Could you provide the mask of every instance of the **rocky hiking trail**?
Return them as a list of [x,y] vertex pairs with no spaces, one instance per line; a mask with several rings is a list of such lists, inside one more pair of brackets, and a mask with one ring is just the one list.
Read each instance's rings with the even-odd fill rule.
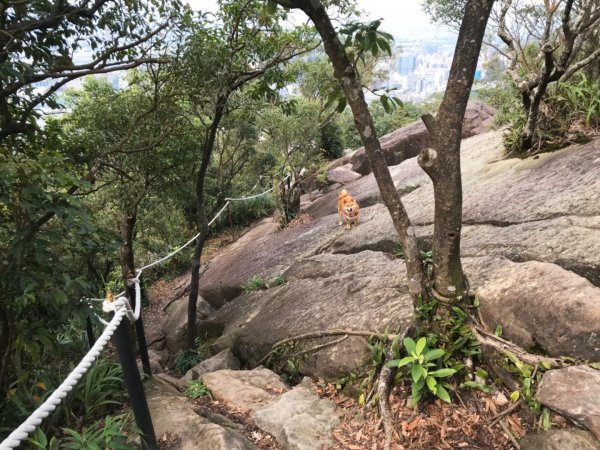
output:
[[[380,204],[376,183],[362,163],[360,148],[330,166],[330,186],[326,191],[307,194],[302,200],[302,217],[284,231],[269,217],[237,236],[219,237],[200,282],[197,330],[211,356],[183,376],[172,371],[173,355],[183,347],[186,322],[188,276],[156,284],[150,291],[151,307],[145,313],[155,377],[145,384],[156,432],[163,449],[383,449],[383,434],[376,407],[358,405],[360,382],[365,378],[372,355],[364,336],[341,332],[328,336],[325,331],[336,330],[378,333],[407,326],[414,318],[395,232],[386,209]],[[532,415],[523,398],[517,404],[507,399],[517,386],[507,369],[496,366],[490,377],[505,382],[490,394],[463,389],[452,392],[453,403],[423,400],[416,409],[410,405],[410,384],[398,382],[390,399],[395,428],[392,449],[600,449],[600,372],[585,364],[600,359],[600,140],[521,160],[504,157],[500,132],[487,132],[464,139],[461,151],[464,199],[462,252],[464,268],[474,294],[480,298],[479,312],[490,334],[500,327],[504,337],[530,352],[550,357],[567,357],[565,367],[546,371],[536,388],[535,400],[550,410],[551,431],[541,432],[542,416]],[[382,138],[390,170],[412,220],[422,249],[427,251],[432,232],[433,200],[431,184],[416,162],[413,148],[408,155],[398,151],[414,131],[403,129]],[[356,197],[361,206],[361,224],[349,231],[337,225],[336,195],[343,187]],[[316,337],[296,341],[285,358],[266,358],[275,343],[302,334]],[[182,394],[188,381],[198,379],[212,391],[212,398],[188,399]],[[264,365],[283,373],[289,358],[295,362],[292,371],[301,382],[293,387]],[[262,278],[271,288],[247,293],[240,287],[254,276]],[[479,123],[489,119],[488,112],[476,104],[469,119]],[[485,131],[471,123],[467,128]]]

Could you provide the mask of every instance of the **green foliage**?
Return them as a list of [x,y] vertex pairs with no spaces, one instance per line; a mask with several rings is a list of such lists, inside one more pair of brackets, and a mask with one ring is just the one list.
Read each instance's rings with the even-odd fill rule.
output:
[[569,113],[565,120],[572,121],[577,118],[583,118],[584,122],[587,127],[591,126],[596,127],[600,126],[600,79],[593,80],[580,73],[578,82],[563,83],[559,85],[554,94],[557,102],[564,104],[565,108]]
[[403,340],[404,347],[408,356],[398,359],[400,355],[398,351],[393,356],[396,358],[388,362],[388,367],[406,368],[411,377],[412,387],[412,397],[413,405],[416,406],[421,399],[424,393],[425,387],[435,396],[447,402],[450,402],[450,397],[446,388],[450,387],[449,383],[439,380],[450,377],[456,373],[457,369],[444,367],[441,362],[446,353],[442,348],[430,349],[427,346],[427,338],[421,337],[416,343],[412,338],[408,337]]
[[341,127],[337,121],[332,121],[321,129],[320,138],[320,148],[323,155],[327,160],[333,160],[341,157],[343,154],[344,145]]
[[499,127],[505,125],[510,125],[515,128],[519,123],[522,128],[525,118],[522,104],[520,100],[520,95],[514,84],[510,82],[507,78],[503,78],[498,81],[490,83],[477,83],[475,86],[476,97],[484,101],[494,107],[497,111],[494,120],[494,126]]
[[120,364],[106,359],[100,359],[91,367],[66,400],[65,407],[68,413],[64,419],[66,424],[71,423],[73,417],[77,418],[75,423],[79,425],[87,423],[102,416],[114,408],[123,404],[126,400],[126,393]]
[[301,381],[301,376],[298,365],[299,363],[297,360],[287,359],[284,365],[281,370],[281,375],[284,382],[292,386],[297,384]]
[[260,277],[256,276],[255,276],[249,280],[241,286],[244,292],[247,293],[251,293],[258,290],[265,288],[267,284],[266,284],[265,280]]
[[207,353],[199,339],[196,339],[196,344],[195,348],[182,350],[178,351],[175,358],[174,365],[174,369],[181,374],[185,374],[189,370],[198,364],[207,357]]
[[187,382],[188,386],[184,392],[184,393],[188,398],[195,399],[209,396],[208,397],[212,399],[212,394],[209,388],[200,380],[194,380]]
[[535,387],[541,381],[544,371],[550,369],[550,366],[544,363],[539,363],[537,368],[523,362],[512,353],[508,351],[504,351],[506,358],[507,368],[519,377],[522,381],[521,390],[513,392],[510,397],[512,401],[517,401],[520,397],[527,404],[532,412],[537,415],[541,414],[543,409],[539,402],[535,399]]
[[82,428],[81,431],[68,428],[62,428],[64,436],[58,438],[54,437],[48,438],[44,432],[39,428],[31,436],[28,441],[35,449],[44,450],[72,449],[77,450],[101,450],[105,449],[124,450],[133,450],[137,447],[130,441],[133,434],[140,434],[140,430],[134,425],[130,413],[113,416],[109,416],[97,421],[90,426]]
[[218,230],[228,225],[235,227],[241,227],[246,226],[260,218],[270,216],[274,211],[276,207],[276,203],[272,195],[265,195],[250,200],[239,202],[234,202],[229,206],[227,211],[224,212],[216,223],[216,229]]
[[344,47],[354,49],[356,53],[355,58],[358,59],[364,58],[368,52],[376,56],[381,52],[386,52],[391,58],[392,54],[392,46],[394,39],[391,34],[378,30],[381,24],[381,20],[377,20],[369,23],[357,22],[349,22],[339,31],[341,35],[346,36],[344,43]]

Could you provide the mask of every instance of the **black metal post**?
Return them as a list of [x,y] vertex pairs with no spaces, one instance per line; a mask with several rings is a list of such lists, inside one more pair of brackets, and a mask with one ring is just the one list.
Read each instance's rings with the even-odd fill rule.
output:
[[[135,322],[135,327],[139,350],[143,371],[148,376],[152,376],[151,371],[144,327],[141,312],[139,318]],[[135,291],[135,283],[128,279],[127,284],[127,293],[132,309],[135,309],[136,296]],[[140,298],[141,296],[141,285],[140,287]]]
[[130,401],[136,422],[143,434],[142,439],[142,450],[158,450],[158,445],[156,439],[152,421],[140,374],[137,367],[135,355],[131,345],[128,327],[128,321],[125,316],[114,333],[112,338],[117,350],[118,357],[122,367],[124,379],[128,392]]
[[88,343],[89,348],[92,349],[91,348],[94,344],[96,340],[94,335],[91,318],[88,315],[86,318],[86,331]]

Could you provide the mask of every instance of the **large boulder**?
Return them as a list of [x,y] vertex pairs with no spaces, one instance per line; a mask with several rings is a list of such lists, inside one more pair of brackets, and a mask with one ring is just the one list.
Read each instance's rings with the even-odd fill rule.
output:
[[145,391],[154,428],[157,439],[166,436],[177,435],[177,449],[184,450],[210,449],[215,450],[257,450],[256,446],[243,436],[234,430],[213,423],[195,413],[192,404],[177,391],[166,383],[157,379],[151,379],[145,383]]
[[[431,138],[423,122],[420,120],[411,124],[385,135],[380,139],[382,150],[388,166],[396,165],[407,159],[417,156],[421,150],[431,145]],[[490,130],[496,113],[494,108],[481,101],[472,101],[468,104],[463,123],[462,138],[464,139]],[[352,154],[344,157],[345,164],[351,163],[353,171],[366,176],[371,170],[363,147],[361,147]]]
[[[500,133],[487,133],[462,142],[463,190],[464,194],[463,211],[464,222],[461,241],[462,256],[503,256],[515,261],[535,260],[554,263],[585,277],[596,285],[600,285],[600,252],[589,251],[600,243],[600,157],[600,140],[564,149],[554,153],[541,155],[536,159],[503,159]],[[407,211],[416,227],[415,232],[425,248],[431,240],[433,216],[433,192],[431,183],[418,167],[414,158],[390,169],[399,190],[406,193],[403,198]],[[361,225],[336,239],[331,248],[333,252],[348,253],[369,249],[394,252],[398,246],[397,235],[386,209],[380,205],[370,208],[361,208]],[[334,194],[328,194],[308,206],[304,209],[317,217],[334,213]],[[345,187],[352,193],[353,186],[360,187],[359,204],[361,196],[369,198],[377,189],[371,175]]]
[[542,404],[574,420],[590,430],[600,440],[600,372],[587,366],[574,366],[567,368],[547,371],[544,375],[536,393],[536,399]]
[[203,374],[220,370],[230,369],[231,370],[236,370],[240,369],[240,364],[238,359],[233,355],[229,349],[225,349],[214,356],[201,362],[192,368],[188,370],[183,378],[184,381],[189,381],[198,379]]
[[[214,352],[230,347],[235,355],[250,366],[255,366],[265,357],[275,343],[288,337],[326,330],[362,330],[382,332],[386,329],[405,328],[413,321],[412,302],[406,286],[405,266],[401,260],[389,260],[383,253],[366,251],[355,255],[320,254],[298,261],[283,274],[285,285],[267,290],[240,296],[220,309],[210,320],[224,325],[224,333],[212,345]],[[363,338],[350,336],[337,344],[326,347],[301,359],[300,371],[305,374],[330,378],[335,378],[356,370],[368,360],[370,352]],[[315,340],[300,341],[294,351],[315,345]],[[317,342],[339,340],[340,336],[333,336]]]
[[[187,296],[184,296],[171,303],[167,309],[167,317],[163,323],[162,330],[166,340],[166,344],[170,351],[175,353],[182,349],[185,345],[185,339],[187,327],[187,322],[188,300]],[[214,309],[202,297],[198,296],[197,301],[197,326],[205,319],[214,313]]]
[[343,166],[334,168],[328,171],[327,176],[327,181],[332,184],[334,183],[345,184],[358,179],[361,178],[362,175],[356,172],[351,169],[351,163]]
[[223,370],[206,373],[200,377],[205,386],[209,388],[214,398],[225,403],[229,406],[244,412],[250,412],[265,406],[271,403],[277,399],[278,395],[288,390],[288,388],[281,380],[277,374],[265,368],[258,368],[253,370],[244,370],[240,371],[230,370]]
[[522,263],[516,263],[504,258],[495,257],[463,258],[464,269],[471,283],[471,289],[481,300],[480,310],[486,323],[493,329],[498,325],[502,326],[504,337],[527,349],[553,356],[565,355],[592,360],[600,360],[600,288],[594,286],[587,280],[556,265],[534,261]]
[[337,226],[337,217],[331,216],[309,223],[305,223],[277,232],[279,226],[271,219],[265,219],[256,227],[223,251],[211,261],[200,282],[200,294],[212,305],[219,308],[242,293],[242,286],[254,277],[260,277],[269,284],[289,268],[305,257],[313,255],[328,247],[330,242],[345,231],[343,227]]
[[278,400],[251,413],[251,417],[259,428],[272,434],[283,447],[288,450],[311,450],[331,447],[332,442],[332,432],[334,427],[340,423],[335,404],[328,400],[322,399],[312,393],[307,388],[299,386],[279,396]]
[[572,429],[557,429],[525,436],[519,443],[522,450],[600,450],[600,443],[589,433],[582,430]]

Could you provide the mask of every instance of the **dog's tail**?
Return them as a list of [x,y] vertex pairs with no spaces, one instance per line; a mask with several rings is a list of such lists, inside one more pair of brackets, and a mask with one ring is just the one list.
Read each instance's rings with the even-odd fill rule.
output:
[[348,195],[348,193],[346,189],[343,189],[338,195],[339,198],[343,197]]

